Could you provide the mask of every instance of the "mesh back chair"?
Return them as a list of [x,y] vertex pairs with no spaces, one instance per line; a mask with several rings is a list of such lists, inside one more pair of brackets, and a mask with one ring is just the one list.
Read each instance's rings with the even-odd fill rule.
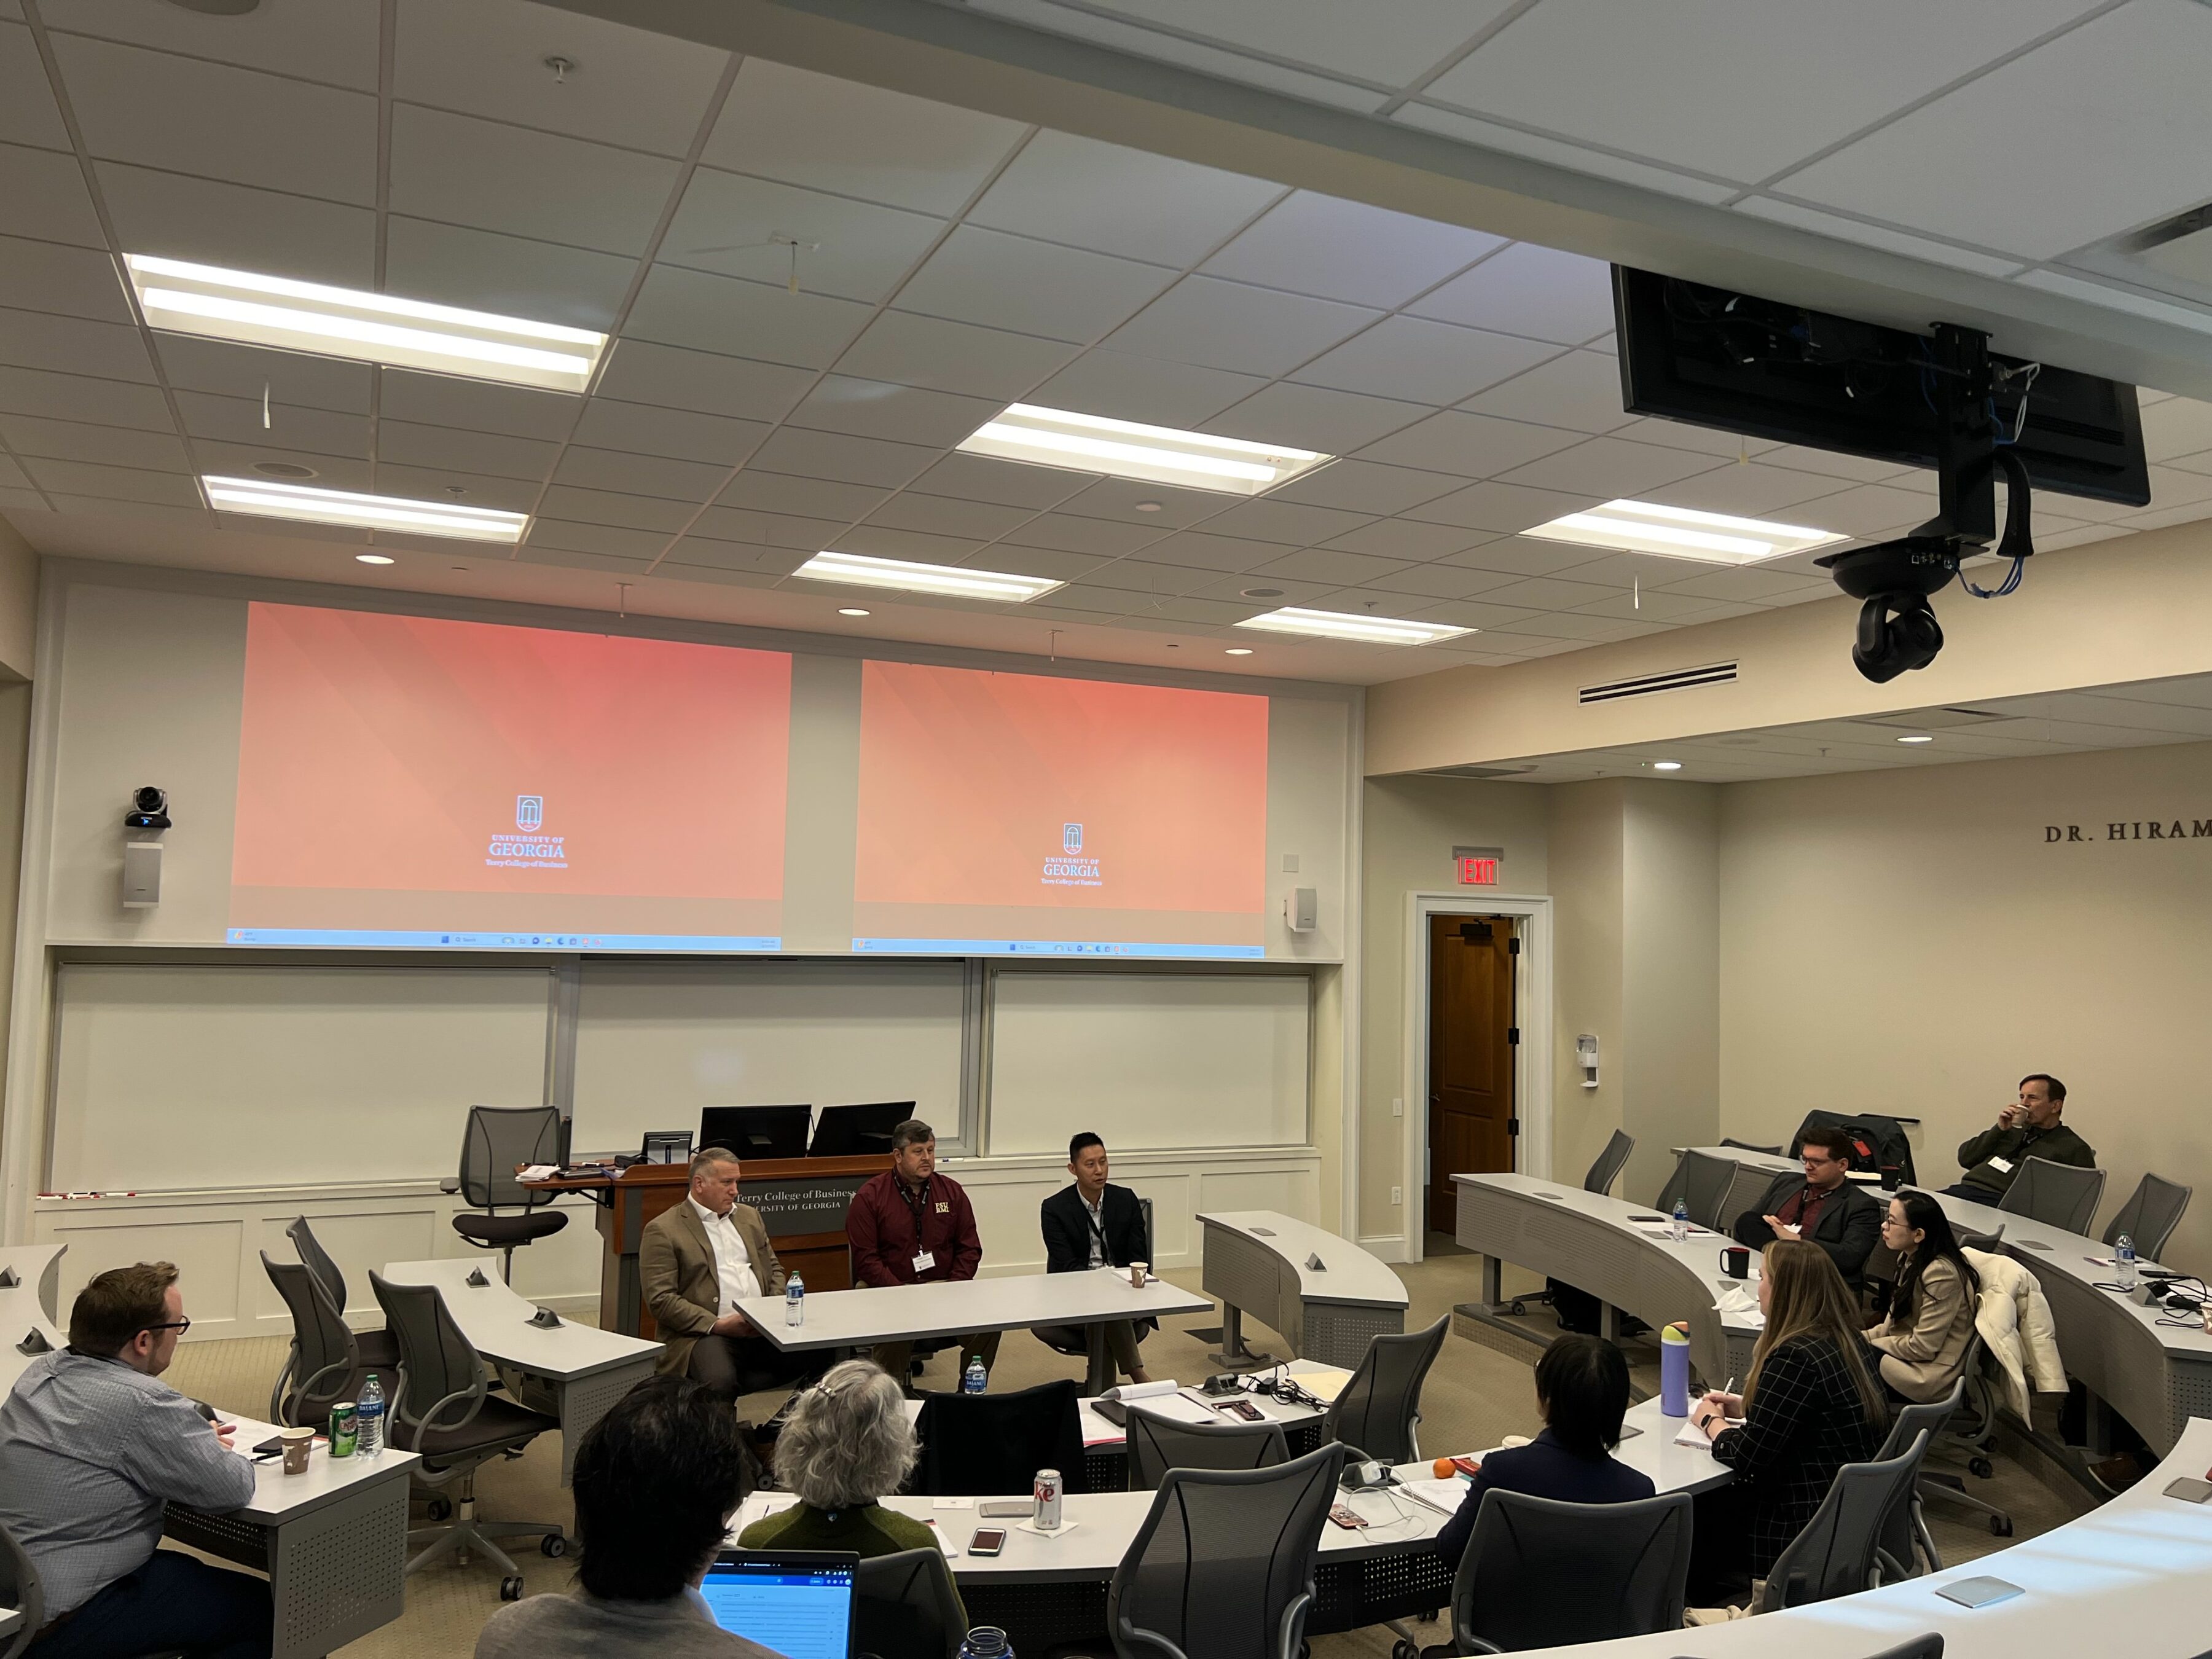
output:
[[1498,1653],[1622,1638],[1681,1628],[1692,1536],[1692,1498],[1686,1492],[1620,1504],[1578,1504],[1493,1489],[1484,1495],[1467,1549],[1455,1571],[1450,1603],[1452,1639],[1449,1645],[1427,1650],[1427,1656]]
[[1448,1315],[1425,1330],[1371,1338],[1366,1354],[1331,1404],[1325,1422],[1325,1438],[1346,1445],[1364,1456],[1393,1464],[1419,1460],[1417,1433],[1420,1395],[1425,1378],[1443,1345],[1449,1325]]
[[2102,1169],[2083,1169],[2030,1156],[2025,1162],[1996,1207],[2003,1212],[2025,1215],[2034,1220],[2076,1234],[2086,1235],[2093,1223],[2106,1177]]
[[1126,1464],[1128,1491],[1156,1490],[1169,1469],[1252,1469],[1288,1462],[1290,1456],[1285,1431],[1279,1422],[1199,1425],[1160,1416],[1132,1403],[1126,1413]]
[[1088,1491],[1078,1408],[1079,1388],[1074,1379],[1062,1379],[1005,1394],[924,1393],[915,1430],[922,1445],[912,1490],[938,1496],[1004,1496],[1031,1492],[1036,1473],[1042,1468],[1060,1470],[1067,1492]]
[[1327,1445],[1287,1463],[1249,1471],[1170,1470],[1113,1577],[1109,1592],[1109,1627],[1118,1659],[1297,1659],[1315,1592],[1315,1563],[1322,1528],[1335,1496],[1346,1452],[1340,1445]]
[[1607,1194],[1633,1152],[1636,1143],[1634,1138],[1623,1131],[1616,1130],[1612,1134],[1606,1146],[1587,1172],[1583,1184],[1584,1191],[1601,1194]]
[[[1739,1168],[1732,1160],[1719,1159],[1692,1149],[1681,1153],[1674,1171],[1662,1188],[1653,1206],[1668,1214],[1678,1200],[1685,1204],[1692,1223],[1717,1231],[1724,1231],[1728,1222],[1721,1215]],[[1771,1182],[1769,1174],[1762,1179]]]
[[1850,1595],[1878,1586],[1884,1576],[1879,1545],[1896,1511],[1907,1506],[1929,1438],[1923,1429],[1902,1454],[1882,1461],[1842,1466],[1819,1510],[1776,1559],[1753,1611],[1761,1613]]
[[0,1527],[0,1607],[11,1607],[22,1613],[22,1621],[10,1636],[0,1639],[0,1659],[19,1659],[46,1625],[42,1589],[37,1570],[18,1542],[3,1527]]
[[[1073,1357],[1089,1358],[1089,1326],[1043,1326],[1033,1328],[1033,1336],[1057,1352]],[[1153,1208],[1151,1198],[1140,1196],[1138,1201],[1140,1208],[1146,1254],[1141,1258],[1150,1263],[1152,1257],[1151,1247],[1153,1237]],[[1142,1321],[1136,1322],[1136,1336],[1139,1343],[1156,1322]]]
[[397,1354],[390,1365],[373,1365],[364,1358],[358,1339],[338,1314],[324,1285],[305,1265],[272,1261],[264,1250],[259,1253],[265,1272],[289,1310],[294,1335],[283,1369],[272,1387],[270,1416],[278,1425],[320,1424],[337,1403],[357,1399],[363,1382],[371,1372],[378,1374],[387,1399],[397,1390]]
[[856,1580],[855,1648],[868,1659],[957,1659],[967,1630],[964,1613],[943,1552],[933,1546],[860,1559]]
[[[1923,1464],[1908,1504],[1892,1514],[1880,1544],[1884,1577],[1893,1579],[1941,1570],[1943,1564],[1925,1519],[1923,1498],[1930,1478]],[[1884,1447],[1877,1453],[1877,1462],[1889,1460],[1904,1453],[1923,1431],[1928,1435],[1931,1450],[1953,1413],[1959,1409],[1964,1395],[1965,1378],[1957,1378],[1947,1396],[1937,1401],[1901,1406],[1896,1409]],[[1916,1549],[1921,1559],[1921,1565],[1913,1564]]]
[[[518,1165],[560,1162],[561,1127],[559,1110],[553,1106],[507,1108],[477,1105],[470,1107],[459,1172],[459,1189],[465,1200],[484,1212],[454,1214],[451,1222],[456,1231],[478,1246],[502,1252],[502,1278],[511,1282],[513,1251],[565,1228],[568,1213],[550,1207],[553,1194],[526,1189],[514,1176]],[[502,1216],[501,1207],[513,1208],[519,1212]]]
[[2158,1261],[2193,1196],[2193,1188],[2167,1181],[2154,1174],[2145,1173],[2133,1194],[2117,1212],[2102,1235],[2102,1241],[2110,1247],[2124,1233],[2130,1237],[2140,1260]]
[[1719,1220],[1715,1231],[1734,1236],[1739,1218],[1749,1212],[1755,1216],[1766,1212],[1766,1195],[1784,1181],[1796,1182],[1798,1176],[1783,1176],[1769,1169],[1749,1164],[1735,1164],[1729,1184],[1718,1206]]
[[[1991,1480],[1995,1470],[1987,1451],[1997,1422],[1999,1391],[1988,1370],[1984,1341],[1978,1333],[1972,1337],[1961,1361],[1960,1376],[1947,1417],[1931,1443],[1932,1449],[1963,1457],[1966,1468],[1979,1480]],[[1939,1498],[1974,1510],[1984,1516],[1993,1536],[2010,1537],[2015,1528],[2008,1512],[1971,1492],[1963,1477],[1947,1469],[1925,1468],[1917,1479],[1917,1492],[1928,1498]]]
[[472,1550],[492,1560],[502,1572],[501,1599],[520,1599],[523,1582],[517,1565],[493,1540],[502,1538],[537,1537],[545,1555],[557,1557],[566,1551],[566,1540],[558,1523],[483,1521],[475,1514],[474,1480],[477,1468],[495,1457],[519,1454],[536,1435],[559,1429],[558,1419],[490,1395],[482,1358],[455,1323],[436,1287],[394,1285],[371,1272],[371,1286],[400,1348],[399,1387],[390,1398],[386,1416],[389,1443],[422,1456],[410,1478],[434,1492],[433,1510],[454,1508],[441,1489],[456,1486],[458,1506],[450,1524],[409,1531],[409,1546],[427,1539],[428,1546],[406,1563],[410,1575],[451,1553],[465,1562]]
[[[303,1215],[286,1227],[286,1235],[293,1243],[301,1262],[323,1288],[343,1321],[350,1304],[347,1284],[342,1271],[318,1241]],[[396,1369],[398,1359],[397,1340],[387,1329],[354,1333],[363,1364],[374,1370]]]
[[1723,1137],[1719,1142],[1722,1146],[1765,1154],[1778,1158],[1784,1154],[1780,1145],[1768,1146],[1746,1142],[1729,1137]]

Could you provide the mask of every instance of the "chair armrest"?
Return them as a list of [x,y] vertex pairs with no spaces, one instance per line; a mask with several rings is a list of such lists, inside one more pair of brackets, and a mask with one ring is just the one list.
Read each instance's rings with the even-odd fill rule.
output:
[[458,1194],[460,1189],[460,1183],[458,1176],[441,1177],[438,1184],[440,1193],[448,1194]]
[[1120,1627],[1116,1634],[1115,1645],[1118,1650],[1123,1641],[1143,1643],[1154,1649],[1167,1659],[1189,1659],[1178,1646],[1163,1634],[1136,1626],[1126,1620],[1116,1620]]

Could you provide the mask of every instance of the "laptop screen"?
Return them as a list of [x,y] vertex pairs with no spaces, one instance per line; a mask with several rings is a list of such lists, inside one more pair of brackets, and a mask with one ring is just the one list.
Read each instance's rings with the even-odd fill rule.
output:
[[852,1659],[858,1557],[850,1553],[732,1551],[722,1553],[710,1567],[700,1589],[718,1627],[744,1636],[787,1659]]

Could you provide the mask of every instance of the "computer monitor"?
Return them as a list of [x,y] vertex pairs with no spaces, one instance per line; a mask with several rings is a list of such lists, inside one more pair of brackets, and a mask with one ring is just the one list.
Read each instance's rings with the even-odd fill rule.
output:
[[898,1124],[915,1117],[916,1102],[909,1101],[823,1107],[806,1155],[810,1157],[853,1156],[890,1152],[891,1133]]
[[702,1149],[719,1146],[738,1154],[741,1158],[795,1158],[805,1156],[812,1107],[809,1104],[752,1106],[712,1106],[702,1108],[697,1144]]
[[700,1589],[717,1626],[751,1639],[787,1659],[854,1659],[858,1555],[850,1553],[732,1551],[722,1552],[709,1567]]
[[646,1131],[643,1135],[639,1161],[649,1164],[672,1164],[689,1161],[692,1151],[691,1131]]

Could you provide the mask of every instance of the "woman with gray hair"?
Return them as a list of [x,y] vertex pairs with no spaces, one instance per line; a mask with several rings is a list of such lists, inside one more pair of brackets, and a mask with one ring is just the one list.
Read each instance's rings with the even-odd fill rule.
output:
[[929,1525],[881,1506],[878,1500],[901,1487],[917,1462],[919,1446],[898,1382],[869,1359],[840,1363],[799,1395],[775,1443],[775,1468],[779,1485],[797,1495],[799,1503],[745,1527],[737,1540],[742,1548],[851,1552],[869,1558],[939,1544]]

